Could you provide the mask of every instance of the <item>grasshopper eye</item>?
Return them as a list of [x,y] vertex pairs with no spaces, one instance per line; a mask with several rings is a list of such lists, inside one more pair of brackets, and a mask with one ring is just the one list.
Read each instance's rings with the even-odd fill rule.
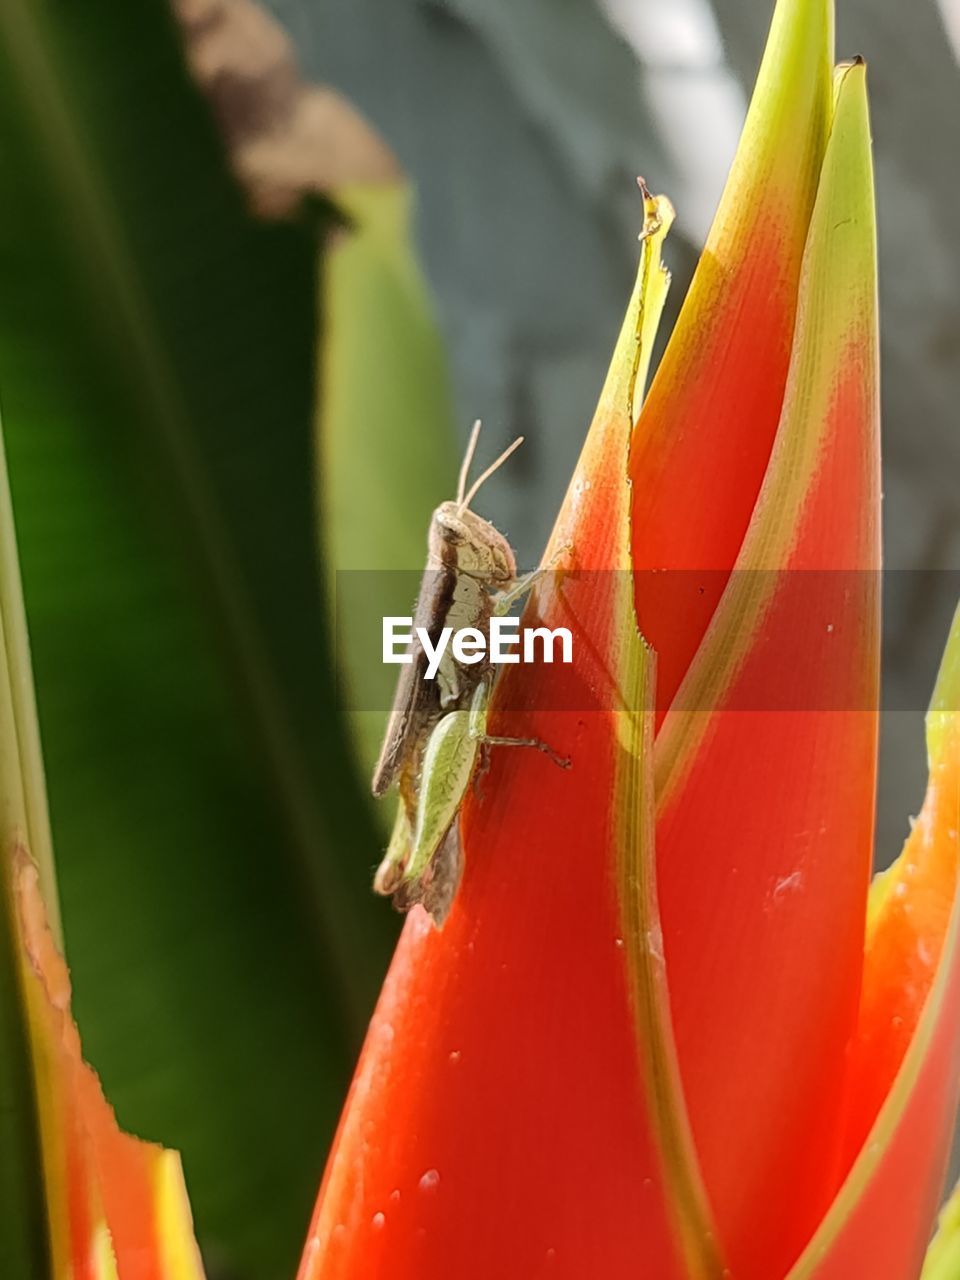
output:
[[514,566],[511,558],[500,548],[494,548],[494,558],[497,575],[505,579],[511,579],[514,575]]
[[440,526],[444,542],[455,547],[460,547],[466,544],[469,540],[464,530],[457,524],[445,524]]

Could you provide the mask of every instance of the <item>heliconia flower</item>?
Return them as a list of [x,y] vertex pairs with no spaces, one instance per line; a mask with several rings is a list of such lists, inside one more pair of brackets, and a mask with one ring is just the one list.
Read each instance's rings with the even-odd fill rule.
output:
[[92,1069],[82,1061],[79,1036],[70,1014],[70,986],[66,966],[51,937],[38,884],[37,869],[21,846],[14,853],[12,875],[26,970],[26,998],[38,1110],[53,1276],[82,1280],[202,1280],[203,1270],[195,1241],[179,1157],[173,1152],[122,1133]]
[[416,909],[409,916],[368,1034],[320,1192],[299,1280],[411,1280],[593,1277],[915,1280],[938,1208],[960,1073],[957,859],[960,818],[960,621],[954,627],[928,720],[929,791],[900,861],[870,888],[879,702],[879,436],[875,226],[865,67],[858,59],[833,71],[832,8],[825,0],[780,0],[742,142],[692,289],[644,403],[640,396],[667,281],[659,260],[671,209],[645,192],[639,277],[592,426],[546,554],[550,573],[530,606],[538,623],[574,626],[573,665],[507,668],[495,691],[491,733],[539,738],[573,762],[565,772],[540,753],[496,750],[460,816],[466,867],[457,899],[441,931]]
[[8,1280],[204,1280],[179,1158],[175,1153],[122,1133],[92,1069],[82,1060],[79,1034],[72,1018],[70,980],[61,952],[51,843],[27,637],[3,449],[0,441],[0,742],[0,1040],[4,1182],[2,1274]]

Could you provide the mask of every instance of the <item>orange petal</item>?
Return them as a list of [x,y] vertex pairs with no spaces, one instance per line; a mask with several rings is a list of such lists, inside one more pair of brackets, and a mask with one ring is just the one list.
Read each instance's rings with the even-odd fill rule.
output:
[[21,846],[13,857],[12,873],[24,959],[25,990],[36,1076],[39,1117],[55,1274],[79,1280],[202,1280],[202,1265],[193,1237],[190,1213],[177,1155],[121,1133],[92,1070],[82,1061],[79,1037],[70,1015],[70,985],[66,967],[49,932],[35,866]]
[[960,1084],[960,895],[957,890],[960,853],[960,617],[958,609],[928,720],[929,784],[923,809],[898,863],[877,882],[871,907],[860,1018],[852,1049],[845,1165],[855,1156],[845,1183],[789,1280],[844,1280],[854,1274],[869,1274],[872,1280],[904,1280],[919,1275],[944,1179]]

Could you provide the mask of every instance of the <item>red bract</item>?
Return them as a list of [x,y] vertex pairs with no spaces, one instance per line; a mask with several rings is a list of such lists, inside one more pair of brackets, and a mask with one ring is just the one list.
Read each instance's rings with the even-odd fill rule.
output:
[[[863,929],[872,852],[878,692],[879,511],[874,228],[862,66],[840,71],[837,106],[807,238],[790,369],[774,446],[730,579],[660,731],[656,745],[658,870],[671,997],[685,1091],[702,1166],[730,1264],[737,1276],[764,1278],[785,1273],[833,1196],[847,1047],[855,1025],[863,958]],[[699,469],[701,502],[723,476]]]
[[121,1132],[93,1071],[82,1060],[79,1036],[70,1014],[70,985],[67,969],[48,928],[36,868],[24,848],[17,847],[9,868],[12,896],[22,950],[23,983],[39,1122],[52,1274],[76,1280],[203,1280],[203,1269],[196,1245],[179,1157],[174,1153]]
[[467,867],[458,900],[440,933],[418,912],[409,918],[373,1022],[331,1156],[301,1270],[301,1280],[470,1280],[491,1277],[782,1277],[916,1277],[936,1208],[957,1076],[958,1026],[954,939],[960,770],[956,711],[960,638],[954,635],[930,721],[931,789],[903,860],[868,900],[877,741],[879,513],[875,231],[864,67],[858,61],[832,74],[832,13],[824,0],[781,0],[742,145],[699,272],[642,412],[634,412],[664,288],[658,257],[670,210],[648,196],[639,281],[584,451],[544,560],[559,570],[531,607],[546,624],[574,627],[574,665],[508,670],[497,689],[493,733],[541,737],[574,763],[565,773],[537,753],[500,752],[461,816]]

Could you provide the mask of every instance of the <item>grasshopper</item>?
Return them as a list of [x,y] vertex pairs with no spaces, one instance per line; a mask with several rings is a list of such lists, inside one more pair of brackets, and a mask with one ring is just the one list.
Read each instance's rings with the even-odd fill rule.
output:
[[[487,707],[494,677],[490,663],[462,664],[446,649],[434,679],[426,680],[427,657],[421,645],[415,644],[412,662],[401,668],[384,741],[372,780],[373,795],[380,797],[396,782],[401,800],[391,841],[373,882],[377,892],[391,896],[400,911],[420,901],[439,925],[443,923],[456,891],[462,867],[458,819],[459,809],[482,752],[494,745],[526,745],[544,751],[565,768],[569,765],[538,740],[490,737],[486,731]],[[531,589],[541,571],[518,578],[514,554],[505,536],[469,508],[481,486],[523,442],[520,437],[466,490],[481,423],[475,422],[460,472],[456,500],[442,503],[433,514],[429,528],[427,562],[415,609],[414,628],[423,628],[434,646],[444,627],[474,627],[488,636],[491,616],[502,614]]]

